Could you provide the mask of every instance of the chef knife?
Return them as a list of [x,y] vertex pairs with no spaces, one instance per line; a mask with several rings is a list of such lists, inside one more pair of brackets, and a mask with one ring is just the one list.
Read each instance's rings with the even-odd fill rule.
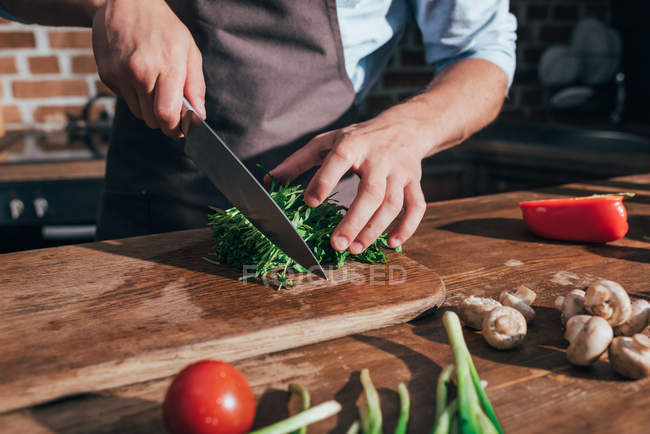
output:
[[186,138],[185,143],[185,153],[224,195],[241,212],[266,236],[282,251],[302,266],[319,276],[328,280],[319,262],[283,212],[266,190],[225,143],[223,139],[198,115],[188,100],[184,98],[184,104],[187,110],[183,117],[181,126]]

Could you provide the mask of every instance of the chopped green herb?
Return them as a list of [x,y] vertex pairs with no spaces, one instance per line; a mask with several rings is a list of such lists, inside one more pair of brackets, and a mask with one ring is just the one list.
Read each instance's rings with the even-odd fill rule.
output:
[[[209,216],[209,225],[212,230],[215,243],[215,252],[205,259],[209,262],[217,264],[224,264],[236,267],[250,267],[252,274],[242,276],[260,278],[276,272],[279,288],[294,284],[287,277],[287,272],[291,270],[305,273],[310,272],[286,255],[265,236],[235,207],[226,210],[212,208],[214,213]],[[310,208],[304,202],[304,189],[299,185],[280,184],[273,179],[269,194],[280,207],[311,249],[318,260],[323,264],[333,265],[338,268],[344,265],[349,257],[365,263],[373,263],[386,262],[387,257],[383,249],[388,248],[387,235],[383,234],[360,255],[351,255],[348,250],[339,253],[330,246],[330,236],[343,217],[346,208],[338,204],[331,196],[316,208]],[[401,252],[401,246],[394,250]]]

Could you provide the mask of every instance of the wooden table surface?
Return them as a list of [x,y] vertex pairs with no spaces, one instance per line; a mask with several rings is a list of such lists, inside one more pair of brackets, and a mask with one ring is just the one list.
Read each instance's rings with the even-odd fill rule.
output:
[[[506,432],[556,432],[645,433],[650,430],[650,378],[632,382],[616,376],[605,357],[591,368],[583,369],[570,366],[563,355],[568,344],[563,340],[558,311],[551,309],[555,297],[576,288],[582,288],[596,278],[606,278],[620,282],[634,296],[650,299],[650,173],[589,184],[574,184],[533,192],[517,192],[430,204],[416,236],[405,245],[406,253],[442,276],[447,288],[448,298],[444,309],[452,309],[464,294],[495,296],[501,291],[524,283],[539,294],[535,306],[537,316],[522,347],[509,351],[498,351],[488,347],[478,333],[465,330],[466,339],[482,379],[488,382],[487,391]],[[359,371],[367,367],[380,393],[385,421],[385,432],[391,432],[396,422],[398,400],[396,389],[399,381],[408,385],[412,401],[410,433],[427,433],[432,423],[435,383],[441,369],[453,359],[438,311],[424,318],[408,323],[236,362],[258,395],[258,427],[288,414],[294,403],[288,401],[287,386],[292,381],[302,382],[311,390],[313,403],[335,398],[345,406],[340,414],[314,427],[311,432],[344,432],[357,417],[356,403],[361,395]],[[167,378],[80,396],[0,415],[0,432],[116,432],[163,432],[159,406],[169,382]],[[626,238],[607,245],[587,245],[541,240],[528,233],[520,217],[517,202],[534,198],[589,195],[595,192],[613,192],[636,191],[637,197],[627,202],[630,230]]]
[[1,166],[0,175],[0,182],[36,181],[92,178],[96,179],[104,177],[106,162],[104,159],[56,162],[30,163],[17,163],[5,164]]

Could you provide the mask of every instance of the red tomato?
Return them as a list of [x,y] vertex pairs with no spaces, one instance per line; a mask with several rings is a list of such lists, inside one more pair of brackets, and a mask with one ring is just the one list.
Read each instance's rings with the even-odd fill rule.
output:
[[163,406],[163,416],[166,428],[173,434],[237,434],[247,432],[252,425],[255,413],[255,399],[251,389],[243,375],[231,364],[219,361],[205,360],[186,366],[174,379],[167,392]]
[[602,243],[617,240],[625,236],[628,230],[627,212],[622,202],[623,195],[605,195],[601,196],[561,199],[540,200],[520,203],[520,208],[525,222],[531,231],[542,237],[563,240]]

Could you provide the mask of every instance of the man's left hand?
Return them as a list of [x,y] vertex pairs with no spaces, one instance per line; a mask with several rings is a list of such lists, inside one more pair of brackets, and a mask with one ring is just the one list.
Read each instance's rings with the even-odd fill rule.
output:
[[348,211],[332,235],[331,244],[337,250],[349,249],[352,254],[359,254],[372,243],[405,208],[402,218],[389,235],[388,242],[391,247],[399,246],[412,236],[423,217],[426,205],[420,184],[422,159],[460,143],[473,133],[494,120],[502,106],[509,78],[502,68],[487,60],[476,58],[468,58],[457,61],[440,72],[424,92],[368,121],[319,135],[269,173],[280,180],[293,179],[313,167],[321,165],[305,191],[305,202],[312,207],[317,206],[328,197],[347,170],[355,171],[361,178],[358,194]]
[[418,120],[402,115],[402,106],[397,106],[368,121],[318,135],[302,148],[290,156],[269,173],[279,180],[293,179],[315,166],[321,166],[307,187],[304,195],[306,204],[311,207],[319,206],[331,193],[346,172],[351,170],[360,176],[361,180],[356,198],[332,235],[331,244],[335,250],[341,251],[347,248],[353,254],[359,254],[377,239],[405,207],[404,215],[389,235],[388,242],[390,247],[397,247],[413,235],[423,216],[426,206],[421,186],[421,162],[430,147],[427,143]]

